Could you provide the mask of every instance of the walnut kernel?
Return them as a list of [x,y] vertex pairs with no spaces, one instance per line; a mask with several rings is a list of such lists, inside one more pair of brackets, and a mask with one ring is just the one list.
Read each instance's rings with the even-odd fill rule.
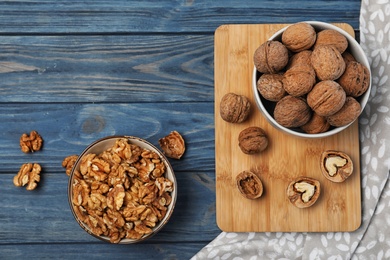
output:
[[33,190],[37,187],[37,183],[40,181],[40,177],[41,167],[39,164],[35,163],[27,163],[22,165],[17,175],[14,176],[13,181],[14,185],[19,187],[27,185],[26,189],[29,190]]
[[76,161],[77,161],[78,155],[71,155],[64,158],[64,159],[62,163],[62,168],[63,166],[66,170],[66,173],[69,177],[71,172],[71,171]]
[[353,163],[350,157],[346,153],[332,150],[328,150],[321,154],[321,170],[324,176],[328,179],[334,182],[344,182],[353,172]]
[[320,195],[321,190],[319,181],[315,179],[307,177],[299,177],[289,183],[287,190],[287,196],[291,203],[295,206],[299,208],[306,208],[312,206],[316,202]]
[[38,134],[38,132],[33,130],[33,131],[30,132],[30,135],[29,135],[25,133],[20,137],[20,144],[21,150],[25,153],[37,151],[41,149],[43,141],[42,137]]
[[177,159],[181,158],[185,151],[185,142],[183,138],[180,133],[176,131],[172,131],[170,134],[160,139],[159,140],[159,144],[165,155],[171,158]]

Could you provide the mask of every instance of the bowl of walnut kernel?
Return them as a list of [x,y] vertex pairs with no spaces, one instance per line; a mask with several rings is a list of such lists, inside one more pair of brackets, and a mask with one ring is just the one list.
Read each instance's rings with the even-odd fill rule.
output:
[[368,60],[363,50],[359,44],[350,34],[336,26],[328,23],[313,21],[294,23],[278,31],[256,49],[253,57],[254,65],[252,83],[252,88],[257,106],[269,123],[277,129],[294,136],[308,138],[321,138],[333,135],[342,131],[355,122],[367,104],[371,88],[371,72]]
[[98,140],[87,147],[77,159],[71,172],[68,187],[68,198],[71,210],[76,220],[83,229],[91,235],[104,241],[117,244],[127,244],[139,242],[151,237],[163,228],[171,216],[176,202],[177,192],[177,182],[172,168],[165,155],[149,142],[141,138],[130,136],[112,136]]

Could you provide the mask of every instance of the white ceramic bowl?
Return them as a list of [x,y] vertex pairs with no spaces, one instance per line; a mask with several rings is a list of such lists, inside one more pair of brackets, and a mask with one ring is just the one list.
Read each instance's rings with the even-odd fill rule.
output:
[[170,195],[171,195],[172,200],[168,207],[166,214],[162,220],[153,228],[153,232],[149,234],[143,236],[139,239],[131,239],[125,238],[120,241],[119,244],[129,244],[143,241],[151,237],[161,230],[168,221],[172,214],[175,206],[177,195],[177,184],[175,175],[171,165],[165,155],[158,149],[153,145],[147,141],[143,139],[137,137],[131,136],[110,136],[96,141],[87,147],[81,154],[78,158],[72,170],[69,178],[68,189],[68,200],[72,213],[76,220],[83,229],[88,233],[93,236],[106,242],[110,242],[110,238],[106,236],[99,236],[93,233],[89,227],[77,217],[73,208],[73,204],[72,199],[73,194],[72,190],[74,181],[74,172],[80,168],[81,159],[88,154],[94,153],[95,154],[99,154],[108,149],[114,145],[117,139],[124,138],[128,139],[130,143],[157,153],[165,165],[166,171],[164,177],[170,180],[173,184],[173,190]]
[[[298,128],[287,128],[281,125],[274,119],[273,114],[274,108],[276,104],[275,102],[268,101],[261,96],[257,89],[257,81],[261,75],[257,70],[255,66],[253,70],[252,88],[257,106],[270,124],[277,129],[294,136],[306,138],[324,138],[338,133],[350,126],[353,122],[347,125],[340,127],[332,127],[326,132],[315,134],[308,134]],[[347,39],[349,45],[347,51],[351,53],[355,58],[359,62],[368,68],[370,75],[370,82],[368,90],[361,96],[356,99],[361,104],[361,112],[363,111],[369,99],[371,88],[371,71],[369,62],[363,50],[357,41],[350,34],[336,26],[328,23],[315,21],[304,21],[307,23],[311,24],[317,32],[326,29],[333,29],[344,35]],[[286,27],[277,32],[268,39],[273,40],[281,41],[282,33],[288,28]]]

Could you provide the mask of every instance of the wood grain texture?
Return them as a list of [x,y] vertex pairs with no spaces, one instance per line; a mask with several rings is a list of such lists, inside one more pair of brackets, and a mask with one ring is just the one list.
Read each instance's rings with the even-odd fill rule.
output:
[[[50,173],[62,172],[61,162],[67,156],[73,154],[79,154],[91,143],[100,138],[113,135],[132,135],[146,139],[158,147],[158,140],[175,130],[182,134],[186,142],[187,149],[181,160],[170,160],[174,169],[178,171],[197,171],[202,172],[213,171],[215,163],[213,158],[214,148],[214,136],[213,103],[182,103],[178,105],[174,103],[147,103],[81,104],[0,104],[0,117],[1,149],[8,153],[0,153],[0,172],[17,172],[21,165],[29,161],[38,161]],[[19,146],[19,138],[24,133],[28,133],[32,130],[38,131],[44,140],[43,149],[38,152],[27,154],[22,153]]]
[[253,0],[241,1],[195,1],[191,0],[173,1],[128,1],[122,0],[112,1],[108,0],[92,1],[38,1],[32,0],[22,1],[0,1],[0,33],[22,34],[45,33],[78,34],[89,33],[120,33],[139,32],[143,33],[168,32],[176,33],[201,32],[212,33],[220,24],[235,23],[245,24],[250,23],[291,23],[303,20],[316,20],[328,22],[346,22],[352,24],[354,28],[358,28],[358,19],[360,8],[360,0],[346,0],[342,1],[330,0],[299,1],[298,5],[296,1],[257,1]]
[[[273,24],[271,25],[225,25],[218,28],[215,35],[215,111],[216,191],[217,221],[219,227],[225,231],[248,232],[307,232],[352,231],[360,227],[361,219],[360,154],[359,146],[358,122],[336,135],[326,138],[309,140],[301,138],[295,138],[273,128],[260,113],[256,106],[252,91],[253,54],[257,47],[267,40],[272,34],[287,24]],[[320,165],[320,157],[322,152],[329,149],[343,151],[350,155],[354,164],[354,171],[351,177],[344,183],[332,183],[321,174]],[[299,209],[290,203],[286,195],[286,190],[289,183],[298,176],[307,176],[319,180],[321,184],[321,194],[319,199],[312,207],[305,209]],[[233,124],[223,121],[219,114],[219,106],[222,96],[230,92],[247,96],[253,106],[252,113],[249,120],[241,124]],[[270,142],[266,151],[256,155],[247,155],[241,152],[238,146],[238,138],[239,132],[249,126],[259,126],[265,130]],[[264,185],[264,193],[262,197],[256,200],[249,200],[240,195],[235,183],[235,177],[244,170],[251,170],[257,173]],[[353,29],[347,24],[336,24],[348,32],[353,35]]]
[[73,102],[180,102],[189,101],[196,102],[213,101],[213,37],[202,35],[177,35],[127,36],[118,36],[102,35],[100,36],[52,36],[48,37],[38,36],[15,36],[1,37],[0,46],[0,75],[2,79],[0,86],[0,102],[55,102],[60,103]]

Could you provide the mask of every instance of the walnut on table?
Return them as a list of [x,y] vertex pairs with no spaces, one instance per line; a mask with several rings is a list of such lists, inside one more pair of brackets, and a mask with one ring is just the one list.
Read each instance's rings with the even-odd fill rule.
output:
[[327,150],[321,154],[321,170],[324,176],[329,180],[333,182],[344,182],[348,177],[352,175],[353,171],[353,163],[349,155],[343,152],[332,150]]
[[296,180],[291,181],[287,188],[287,196],[291,203],[295,206],[299,208],[306,208],[312,206],[316,202],[320,195],[321,191],[320,183],[318,180],[308,177],[301,176],[295,179]]
[[37,183],[40,181],[40,177],[41,167],[39,164],[35,163],[27,163],[22,165],[18,173],[14,176],[13,181],[14,185],[18,187],[24,186],[27,185],[26,189],[29,190],[33,190],[37,187]]
[[39,135],[37,131],[34,130],[30,132],[30,135],[29,135],[25,133],[20,137],[20,144],[21,150],[25,153],[27,153],[37,151],[41,149],[43,141],[42,137]]
[[180,133],[176,131],[172,131],[170,134],[160,139],[159,140],[159,144],[165,155],[171,158],[176,159],[180,159],[183,155],[185,151],[186,147],[185,146],[185,142],[183,138]]

